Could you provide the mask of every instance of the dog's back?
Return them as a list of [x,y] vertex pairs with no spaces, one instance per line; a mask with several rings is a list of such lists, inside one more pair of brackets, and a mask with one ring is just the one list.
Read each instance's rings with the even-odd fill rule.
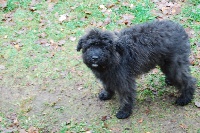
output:
[[168,60],[168,58],[172,57],[176,57],[179,55],[184,55],[189,56],[190,50],[190,46],[188,36],[183,27],[177,23],[167,20],[163,20],[165,21],[155,21],[147,23],[137,25],[130,28],[127,28],[123,30],[119,33],[119,39],[115,42],[119,45],[125,49],[126,49],[125,54],[128,54],[127,55],[123,57],[130,58],[130,62],[134,61],[132,65],[134,67],[136,73],[139,74],[142,72],[147,72],[151,69],[155,67],[155,65],[161,65],[164,60]]

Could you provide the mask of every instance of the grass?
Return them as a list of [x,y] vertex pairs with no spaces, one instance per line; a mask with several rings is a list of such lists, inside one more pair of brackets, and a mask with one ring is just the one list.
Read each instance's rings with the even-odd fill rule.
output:
[[32,0],[8,0],[7,2],[7,6],[5,10],[6,12],[11,11],[17,8],[27,8],[31,1]]
[[[174,94],[173,89],[169,91],[164,82],[164,77],[160,72],[147,74],[143,78],[138,80],[138,102],[142,102],[141,107],[137,107],[134,111],[134,117],[130,118],[131,121],[126,120],[122,121],[115,118],[115,114],[118,105],[114,104],[116,102],[106,102],[102,104],[106,108],[90,105],[90,103],[102,105],[95,100],[101,86],[98,82],[94,80],[94,77],[89,70],[82,62],[80,58],[80,53],[77,53],[75,49],[79,37],[83,35],[86,29],[98,26],[98,22],[104,23],[100,28],[104,28],[110,30],[120,29],[128,26],[120,20],[123,20],[123,15],[127,14],[135,17],[130,21],[135,24],[155,19],[151,11],[155,8],[155,4],[148,0],[133,0],[126,2],[120,2],[116,0],[109,1],[107,0],[96,1],[92,0],[77,1],[60,1],[54,5],[53,9],[49,9],[50,3],[46,1],[34,4],[30,7],[31,0],[8,0],[6,9],[0,10],[0,65],[6,66],[2,71],[0,68],[0,88],[4,89],[2,93],[4,97],[8,97],[9,101],[3,99],[0,115],[0,131],[11,126],[16,129],[22,128],[27,130],[32,126],[36,127],[41,132],[50,132],[54,130],[61,133],[69,131],[74,132],[84,132],[88,131],[99,132],[109,132],[113,131],[120,132],[128,132],[132,131],[137,132],[160,132],[163,130],[161,126],[157,125],[155,119],[168,121],[166,115],[173,111],[177,111],[170,105],[166,104],[163,100],[166,94]],[[190,27],[195,33],[195,37],[191,39],[192,51],[198,55],[198,47],[193,43],[200,42],[199,9],[198,7],[199,1],[195,0],[191,0],[193,7],[185,5],[181,14],[174,16],[174,21],[179,21],[179,18],[188,18],[184,23],[184,27]],[[196,60],[197,64],[191,67],[193,75],[200,80],[199,71],[198,60]],[[14,113],[19,121],[19,125],[13,125],[13,120],[9,116]],[[59,16],[67,13],[67,20],[60,22]],[[107,114],[111,112],[109,120],[101,121],[103,115]],[[109,13],[103,12],[99,5],[103,5],[107,8],[106,11],[111,10]],[[58,42],[65,39],[65,43],[61,46],[58,46]],[[92,109],[87,112],[83,112],[85,106]],[[45,45],[39,41],[41,38],[46,40]],[[111,20],[109,24],[105,24],[107,17]],[[152,111],[149,118],[146,114],[149,110]],[[155,105],[156,104],[161,104],[162,110]],[[196,86],[200,87],[200,82],[198,81]],[[45,37],[40,37],[40,34],[45,34]],[[188,108],[194,108],[191,104]],[[169,120],[174,117],[169,116]],[[86,113],[88,116],[81,115]],[[151,101],[155,101],[154,105]],[[92,118],[89,114],[93,114]],[[84,119],[76,119],[82,117]],[[152,125],[150,121],[153,121]],[[193,128],[192,126],[189,131]]]
[[[45,2],[34,5],[38,11],[42,10],[42,13],[32,12],[27,9],[28,1],[8,1],[8,5],[5,11],[13,11],[13,20],[15,23],[15,25],[11,27],[5,23],[1,22],[2,23],[1,30],[1,35],[6,38],[1,41],[2,44],[8,45],[9,46],[2,46],[1,50],[1,54],[7,61],[6,67],[9,67],[9,71],[14,73],[20,69],[22,72],[29,71],[29,69],[34,66],[38,66],[38,72],[33,72],[31,77],[40,77],[40,79],[45,76],[47,77],[52,74],[51,67],[56,67],[55,64],[61,64],[63,59],[66,58],[63,51],[59,52],[55,52],[54,60],[50,58],[46,58],[52,51],[48,47],[44,47],[35,43],[40,38],[36,35],[42,33],[47,33],[47,39],[55,41],[65,39],[68,35],[73,36],[77,38],[83,34],[83,27],[89,26],[92,20],[102,21],[108,16],[104,16],[103,13],[98,10],[100,3],[92,1],[82,3],[71,13],[70,13],[69,17],[77,16],[77,18],[74,18],[70,21],[59,24],[58,19],[54,16],[57,12],[60,15],[66,13],[66,6],[71,7],[75,6],[74,2],[60,2],[56,4],[54,9],[51,13],[45,12],[47,7]],[[139,16],[135,18],[141,18],[141,14],[148,13],[143,19],[135,20],[139,22],[146,21],[151,18],[149,11],[152,8],[148,6],[150,2],[148,0],[145,6],[145,8],[140,4],[136,6],[134,10],[131,11],[131,9],[127,7],[119,5],[121,9],[115,11],[111,14],[111,18],[113,22],[105,26],[107,27],[105,28],[112,29],[116,28],[115,24],[121,14],[128,13],[132,14],[135,10]],[[62,49],[66,49],[69,54],[73,55],[75,51],[75,42],[66,41],[66,46]],[[87,4],[91,5],[90,11],[93,14],[87,15],[88,19],[85,21],[76,21],[81,19],[81,17],[85,16],[86,7]],[[18,41],[19,39],[22,46],[19,51],[9,44],[9,41],[14,42]],[[45,24],[51,22],[45,29],[38,27],[42,18]],[[29,28],[24,32],[26,33],[18,34],[15,32],[20,31],[24,28]],[[69,64],[76,63],[72,59]],[[111,3],[106,1],[102,4]],[[67,66],[68,62],[66,61],[66,64],[62,66]],[[74,43],[69,48],[70,43]],[[55,78],[57,77],[55,72],[54,74]],[[49,72],[45,70],[47,69],[50,70]],[[113,1],[114,3],[117,1]]]
[[105,128],[105,124],[106,123],[102,122],[95,126],[95,125],[90,126],[90,125],[84,122],[79,123],[75,123],[71,122],[72,123],[69,123],[65,124],[67,123],[62,124],[61,128],[60,133],[66,133],[67,131],[76,132],[87,132],[85,131],[94,132],[92,131],[99,132],[103,132],[107,133],[111,132],[109,130]]

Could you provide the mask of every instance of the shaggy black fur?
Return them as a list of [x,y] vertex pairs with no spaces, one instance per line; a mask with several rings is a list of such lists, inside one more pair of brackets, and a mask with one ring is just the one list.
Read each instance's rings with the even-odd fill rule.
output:
[[166,77],[166,83],[171,84],[177,87],[180,91],[180,95],[177,99],[175,103],[182,106],[188,104],[192,100],[195,89],[195,80],[190,74],[190,65],[189,61],[190,47],[188,36],[182,26],[174,22],[167,20],[164,21],[155,21],[134,26],[135,27],[127,28],[118,33],[111,32],[107,31],[103,31],[96,29],[92,30],[80,39],[77,48],[79,52],[82,48],[82,57],[84,62],[92,71],[96,77],[102,81],[104,89],[99,95],[100,100],[108,100],[113,96],[115,92],[119,94],[120,100],[120,109],[116,115],[117,118],[122,119],[129,117],[131,115],[134,101],[136,84],[134,79],[139,75],[147,72],[159,65],[162,71]]

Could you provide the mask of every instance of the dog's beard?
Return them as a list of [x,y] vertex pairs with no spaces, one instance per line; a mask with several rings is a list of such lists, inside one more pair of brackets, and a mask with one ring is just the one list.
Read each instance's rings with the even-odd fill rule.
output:
[[90,66],[91,68],[96,69],[98,68],[101,69],[99,68],[104,69],[108,66],[102,64],[94,63],[90,64]]
[[[112,63],[113,61],[111,57],[112,54],[108,51],[97,51],[95,55],[94,52],[95,54],[95,50],[91,49],[89,52],[89,50],[83,54],[83,57],[82,55],[84,63],[91,69],[97,71],[105,71],[113,66],[111,65],[115,63]],[[96,57],[98,58],[93,58]]]
[[97,71],[105,71],[106,69],[107,67],[108,69],[108,63],[96,62],[89,62],[91,63],[86,63],[87,66],[91,69]]
[[94,64],[93,62],[92,67],[97,68],[99,65],[95,63]]

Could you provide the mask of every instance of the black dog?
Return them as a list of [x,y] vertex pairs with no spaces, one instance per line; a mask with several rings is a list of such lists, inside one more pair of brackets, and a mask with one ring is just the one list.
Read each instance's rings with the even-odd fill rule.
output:
[[188,36],[182,26],[174,22],[167,20],[163,21],[155,21],[148,23],[137,25],[133,27],[125,29],[118,33],[111,32],[94,29],[80,39],[78,43],[77,50],[78,51],[82,50],[83,55],[82,56],[84,62],[92,71],[96,77],[102,81],[104,89],[99,95],[100,100],[106,100],[111,99],[115,92],[119,93],[120,101],[120,109],[116,115],[117,118],[122,119],[129,117],[131,115],[134,101],[135,91],[136,86],[135,83],[135,78],[139,75],[147,72],[152,69],[158,64],[166,77],[166,83],[171,84],[177,87],[181,94],[177,99],[175,103],[182,106],[188,104],[193,99],[193,95],[195,90],[195,80],[190,74],[190,65],[189,61],[190,47]]

